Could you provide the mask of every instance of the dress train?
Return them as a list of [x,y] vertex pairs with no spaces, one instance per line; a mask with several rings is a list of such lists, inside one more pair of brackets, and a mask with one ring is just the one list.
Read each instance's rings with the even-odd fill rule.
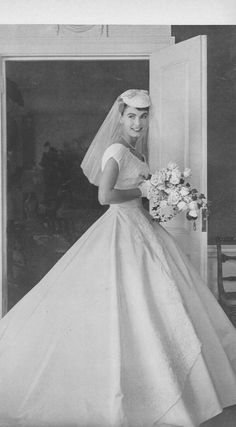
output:
[[194,427],[221,412],[222,408],[236,403],[236,331],[211,293],[173,239],[159,224],[154,223],[137,200],[119,205],[113,205],[72,247],[47,274],[0,322],[0,403],[0,427],[156,427],[171,426]]

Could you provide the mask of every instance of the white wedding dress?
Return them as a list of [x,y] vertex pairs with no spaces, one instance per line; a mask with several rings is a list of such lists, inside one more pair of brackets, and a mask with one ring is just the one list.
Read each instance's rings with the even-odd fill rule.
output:
[[[0,426],[47,427],[153,427],[173,426],[194,427],[221,412],[223,407],[236,404],[236,331],[209,290],[170,235],[158,224],[153,221],[138,200],[112,205],[108,210],[70,249],[48,273],[0,322]],[[118,161],[120,171],[116,187],[122,189],[136,187],[141,175],[148,174],[148,165],[136,157],[123,145],[117,143],[110,146],[104,153],[103,166],[108,158],[113,157]]]

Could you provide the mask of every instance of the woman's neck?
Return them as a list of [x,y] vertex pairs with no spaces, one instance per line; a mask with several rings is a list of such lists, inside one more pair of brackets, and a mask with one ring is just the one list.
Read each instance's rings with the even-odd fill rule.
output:
[[137,138],[127,137],[126,137],[123,135],[121,135],[121,140],[123,144],[129,146],[131,148],[135,149],[137,140]]

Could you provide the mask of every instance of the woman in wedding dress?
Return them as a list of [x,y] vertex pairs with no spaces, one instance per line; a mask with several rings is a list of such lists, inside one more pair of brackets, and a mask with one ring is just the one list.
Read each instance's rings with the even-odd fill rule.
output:
[[236,404],[236,331],[209,290],[171,236],[157,223],[153,222],[149,214],[142,206],[142,197],[147,196],[149,171],[145,156],[150,100],[148,92],[140,90],[128,90],[118,98],[94,139],[82,163],[83,171],[90,181],[99,186],[99,201],[111,207],[67,252],[48,273],[0,322],[0,426],[43,427],[196,427],[221,412],[223,407]]

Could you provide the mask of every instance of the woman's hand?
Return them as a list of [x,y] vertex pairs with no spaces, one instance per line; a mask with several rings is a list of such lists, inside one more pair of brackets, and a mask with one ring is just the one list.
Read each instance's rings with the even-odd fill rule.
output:
[[142,181],[141,182],[138,186],[141,192],[141,196],[146,198],[150,200],[151,196],[151,183],[150,179],[146,179]]

